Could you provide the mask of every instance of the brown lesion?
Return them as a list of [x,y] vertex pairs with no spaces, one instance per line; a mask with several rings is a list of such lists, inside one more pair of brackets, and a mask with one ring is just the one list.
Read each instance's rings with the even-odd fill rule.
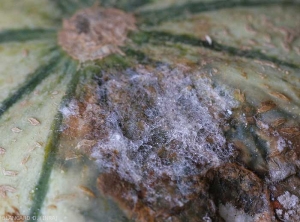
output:
[[[164,195],[158,199],[156,196],[154,201],[150,201],[146,198],[149,197],[148,188],[143,186],[143,184],[138,188],[133,184],[123,179],[115,172],[111,172],[109,173],[104,173],[99,176],[97,180],[97,184],[100,191],[105,195],[109,195],[117,202],[118,202],[122,209],[126,211],[128,216],[136,221],[147,222],[162,222],[167,220],[174,221],[204,221],[203,217],[209,217],[214,221],[223,221],[216,210],[216,207],[207,191],[208,189],[208,185],[203,177],[197,175],[184,178],[183,177],[184,183],[190,183],[190,189],[193,189],[193,193],[191,193],[185,197],[183,197],[178,188],[176,182],[172,180],[169,176],[165,175],[159,178],[156,178],[150,186],[154,189],[156,194],[163,193]],[[170,195],[174,199],[176,198],[181,201],[186,198],[188,200],[180,206],[179,206],[164,198],[166,195]]]
[[6,218],[5,222],[6,221],[15,222],[24,222],[27,217],[21,214],[18,208],[14,206],[11,206],[11,210],[9,211],[5,211],[4,218]]
[[58,35],[58,43],[71,57],[82,62],[89,60],[101,59],[113,53],[122,53],[119,47],[124,45],[129,31],[136,29],[136,21],[134,16],[117,9],[111,8],[103,8],[96,6],[77,11],[72,17],[63,21],[63,26]]
[[217,168],[213,169],[207,174],[210,185],[210,191],[215,198],[216,202],[220,202],[225,205],[227,202],[231,202],[236,208],[243,210],[250,215],[264,213],[268,214],[269,219],[271,216],[269,212],[268,192],[262,180],[256,175],[254,173],[239,165],[230,163],[228,163]]

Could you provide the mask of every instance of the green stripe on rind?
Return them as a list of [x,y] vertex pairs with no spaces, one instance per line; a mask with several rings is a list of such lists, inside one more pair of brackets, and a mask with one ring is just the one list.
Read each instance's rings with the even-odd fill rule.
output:
[[179,35],[171,34],[166,32],[150,31],[145,31],[137,33],[131,35],[131,38],[135,43],[140,44],[148,42],[154,44],[164,44],[167,42],[186,44],[194,46],[203,47],[214,51],[223,52],[234,56],[243,57],[247,58],[252,59],[267,61],[274,63],[274,64],[286,66],[292,68],[300,68],[300,65],[287,62],[281,60],[274,57],[268,56],[258,51],[254,50],[243,50],[230,46],[223,45],[215,41],[211,45],[206,41],[200,40],[196,38],[192,37],[188,35]]
[[56,6],[61,12],[63,17],[66,17],[71,15],[77,10],[80,8],[80,3],[79,5],[78,1],[70,0],[48,0],[52,2],[56,5]]
[[55,39],[56,37],[56,30],[54,29],[18,29],[14,30],[5,30],[0,32],[0,43],[13,42],[21,42],[33,40],[39,40],[48,39],[50,38]]
[[49,0],[53,2],[62,13],[64,17],[69,16],[76,12],[78,10],[83,8],[90,7],[98,3],[101,7],[112,7],[121,9],[127,11],[133,11],[139,7],[152,2],[152,0],[130,0],[126,1],[118,0],[120,1],[102,0]]
[[106,7],[113,7],[121,9],[127,11],[133,11],[137,9],[137,8],[150,3],[153,1],[151,0],[133,0],[121,1],[123,0],[115,1],[116,2],[109,0],[100,0],[100,5]]
[[144,53],[138,50],[128,47],[124,48],[122,48],[122,49],[126,55],[127,56],[136,60],[138,63],[143,64],[156,64],[160,62],[156,60],[155,60],[152,58],[151,58]]
[[140,21],[139,21],[142,26],[143,24],[150,25],[156,25],[164,21],[170,20],[176,18],[185,17],[183,16],[188,15],[202,12],[213,11],[227,8],[244,7],[251,7],[271,5],[278,4],[283,6],[286,5],[300,5],[300,2],[296,0],[255,0],[251,1],[247,0],[234,0],[230,1],[218,0],[220,1],[208,2],[192,2],[180,5],[171,6],[163,9],[143,12],[139,12],[139,16],[141,17]]
[[[56,49],[53,53],[53,55],[49,62],[45,65],[37,69],[34,73],[29,75],[23,84],[12,94],[1,103],[0,108],[0,117],[13,105],[18,101],[25,95],[33,91],[46,77],[50,75],[52,70],[56,67],[59,62],[62,55],[60,51]],[[51,52],[50,50],[49,53]]]
[[[49,188],[49,181],[52,169],[56,159],[56,154],[58,149],[60,137],[60,129],[63,117],[61,112],[59,111],[56,115],[53,123],[51,128],[49,137],[45,147],[45,155],[40,177],[35,188],[36,191],[33,198],[33,203],[31,207],[30,214],[30,221],[36,221],[35,219],[40,215],[40,211],[42,207],[44,201]],[[66,70],[67,75],[74,75],[70,82],[65,95],[62,100],[60,107],[62,107],[66,105],[75,91],[81,75],[81,71],[76,71],[77,65],[74,61],[71,61]]]

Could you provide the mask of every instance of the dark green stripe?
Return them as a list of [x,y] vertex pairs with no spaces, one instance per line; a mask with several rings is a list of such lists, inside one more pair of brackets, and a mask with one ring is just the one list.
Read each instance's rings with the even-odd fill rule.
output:
[[243,7],[247,7],[264,6],[276,4],[284,6],[285,5],[300,5],[300,2],[296,0],[238,0],[218,0],[220,1],[208,2],[192,2],[180,5],[176,5],[165,8],[158,10],[139,12],[141,26],[142,24],[151,25],[156,25],[159,23],[176,18],[181,18],[187,15],[203,12],[218,10],[228,8]]
[[[33,203],[31,207],[30,214],[30,221],[37,221],[33,219],[39,216],[44,201],[49,188],[49,182],[51,174],[52,169],[56,159],[56,154],[58,150],[60,137],[60,128],[62,121],[63,117],[60,111],[56,115],[54,121],[50,130],[50,134],[47,141],[45,148],[45,155],[40,177],[35,188],[35,191],[33,199]],[[76,64],[73,60],[72,62],[68,62],[67,68],[63,69],[65,71],[61,74],[63,75],[67,73],[71,75],[74,75],[71,80],[68,86],[66,93],[61,102],[60,107],[65,106],[70,100],[76,89],[81,73],[81,71],[76,72]]]
[[168,42],[186,44],[194,46],[203,47],[214,51],[223,52],[234,56],[243,57],[251,59],[255,59],[259,60],[268,61],[280,65],[286,66],[292,68],[300,68],[300,65],[287,62],[276,58],[271,56],[266,55],[256,50],[243,50],[230,46],[223,45],[215,41],[211,45],[206,41],[200,40],[191,36],[187,35],[178,35],[172,34],[165,32],[152,31],[150,32],[141,32],[134,34],[132,34],[131,38],[135,43],[141,44],[147,42],[154,44],[165,44]]
[[126,55],[127,56],[134,59],[140,63],[141,64],[156,64],[160,62],[158,61],[153,59],[148,56],[144,53],[138,50],[128,47],[124,48],[122,48]]
[[18,101],[25,95],[26,95],[31,92],[49,75],[56,66],[60,60],[61,56],[61,53],[57,50],[47,64],[37,69],[34,73],[30,74],[22,85],[13,93],[1,103],[0,110],[0,117],[13,105]]
[[[53,2],[60,11],[62,13],[62,17],[68,17],[77,11],[80,7],[80,3],[78,1],[74,0],[51,0],[49,1]],[[87,2],[90,2],[90,0],[87,0]]]
[[56,30],[52,29],[17,29],[15,30],[5,30],[0,32],[0,43],[13,42],[21,42],[33,40],[37,40],[53,38],[54,40],[56,37]]
[[[125,56],[118,54],[112,54],[102,59],[91,62],[85,63],[88,64],[93,64],[91,67],[93,67],[92,69],[90,68],[85,67],[85,71],[90,69],[95,73],[99,73],[101,76],[101,70],[111,70],[109,69],[118,70],[123,70],[136,66],[138,62],[138,64],[154,64],[159,62],[152,59],[142,52],[138,50],[134,49],[129,46],[124,46],[126,47],[121,47],[122,52],[125,53]],[[95,70],[94,70],[94,66],[93,65],[97,65],[95,66],[101,69],[97,71]]]
[[53,2],[62,13],[63,17],[67,17],[73,14],[78,10],[83,8],[90,7],[97,3],[102,7],[112,7],[121,9],[127,11],[133,11],[139,7],[152,2],[154,0],[126,0],[128,1],[120,0],[113,1],[111,0],[49,0]]
[[113,7],[121,9],[127,11],[133,11],[137,9],[137,8],[150,3],[154,1],[152,0],[126,0],[128,1],[120,0],[115,1],[107,0],[100,0],[100,5],[106,7]]

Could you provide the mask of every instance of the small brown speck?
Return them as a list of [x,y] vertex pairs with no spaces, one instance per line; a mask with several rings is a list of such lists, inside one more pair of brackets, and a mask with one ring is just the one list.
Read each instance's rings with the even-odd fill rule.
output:
[[263,113],[273,109],[277,106],[276,105],[274,102],[270,101],[266,101],[266,102],[261,103],[260,107],[257,109],[257,113]]
[[46,208],[54,210],[57,209],[57,206],[52,204],[53,205],[50,205]]
[[217,68],[213,68],[212,71],[215,73],[213,74],[217,74],[218,73],[218,69]]
[[247,73],[243,71],[241,75],[246,79],[248,79],[248,74]]
[[270,96],[271,95],[279,99],[289,102],[291,101],[291,99],[285,95],[281,93],[277,92],[270,92]]
[[59,194],[61,195],[57,195],[54,199],[54,201],[58,202],[61,201],[68,200],[76,198],[76,195],[74,194]]
[[240,89],[236,89],[234,92],[235,97],[238,101],[243,102],[245,102],[245,94],[240,91]]
[[252,124],[250,125],[255,124],[255,120],[254,117],[246,117],[247,124]]
[[33,146],[27,151],[30,152],[31,152],[37,148],[41,148],[42,146],[42,144],[38,142],[36,142],[35,141],[34,146]]
[[81,155],[77,155],[75,154],[71,156],[67,156],[65,159],[66,161],[80,158],[83,156]]
[[13,193],[16,192],[16,188],[13,187],[9,185],[0,185],[0,197],[1,195],[4,199],[7,195],[7,192]]
[[13,177],[18,175],[20,173],[18,171],[8,170],[7,170],[3,168],[2,171],[3,175],[6,176],[13,176]]
[[259,64],[262,65],[268,66],[272,68],[276,69],[279,67],[277,65],[271,62],[269,62],[258,60],[254,60],[254,62]]
[[258,72],[260,78],[262,79],[266,79],[267,76],[265,74]]
[[300,135],[300,129],[297,127],[283,127],[285,128],[280,128],[279,131],[281,133],[291,135]]
[[31,146],[28,150],[28,152],[31,152],[35,150],[36,148],[34,145],[32,148]]
[[35,142],[35,147],[40,148],[42,147],[42,144],[38,142]]
[[40,124],[40,122],[35,118],[31,118],[33,117],[29,118],[28,119],[29,123],[34,126],[36,126]]
[[25,165],[29,160],[30,159],[30,155],[28,154],[22,159],[21,164],[21,165]]
[[91,189],[88,188],[84,186],[78,186],[78,189],[84,193],[86,195],[90,197],[95,198],[96,196]]
[[256,123],[256,125],[259,129],[266,130],[270,127],[265,123],[263,121],[257,120]]
[[4,155],[6,152],[6,150],[4,148],[0,147],[0,155]]
[[19,133],[23,131],[19,128],[17,127],[15,127],[10,130],[15,133]]
[[284,118],[280,118],[276,119],[275,121],[273,121],[271,125],[276,128],[277,127],[285,123],[286,121],[286,119]]

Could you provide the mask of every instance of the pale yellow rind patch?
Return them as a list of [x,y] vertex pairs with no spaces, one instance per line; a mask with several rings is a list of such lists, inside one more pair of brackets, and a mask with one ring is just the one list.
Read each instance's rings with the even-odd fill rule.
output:
[[[21,215],[29,215],[36,184],[37,184],[44,161],[45,150],[44,149],[47,139],[51,133],[50,128],[58,110],[61,99],[63,96],[68,82],[69,76],[61,77],[64,73],[58,72],[53,72],[53,74],[42,82],[36,89],[36,91],[27,96],[10,108],[8,112],[3,115],[0,120],[0,130],[2,138],[0,142],[0,163],[1,161],[0,170],[0,215],[5,215],[6,212],[10,213],[17,209]],[[50,93],[54,90],[61,92],[54,96]],[[36,125],[36,121],[32,119],[33,117],[40,122]],[[28,120],[32,120],[32,125]]]
[[0,103],[10,95],[18,86],[24,82],[28,75],[32,73],[41,65],[48,61],[51,56],[43,56],[49,47],[49,42],[41,41],[36,41],[32,42],[20,43],[15,43],[1,44],[0,47]]
[[209,36],[212,42],[220,43],[227,46],[231,46],[243,50],[256,50],[269,56],[274,56],[279,59],[288,62],[299,63],[300,59],[300,22],[299,6],[290,6],[284,7],[273,5],[275,6],[263,6],[250,8],[242,7],[227,8],[205,12],[189,16],[188,18],[177,22],[171,21],[167,21],[152,29],[169,32],[176,34],[184,34],[191,35],[202,40],[207,41],[206,36]]
[[55,20],[59,17],[59,13],[49,1],[45,0],[1,0],[0,9],[0,31],[6,29],[29,28],[43,28],[56,27],[57,25]]

